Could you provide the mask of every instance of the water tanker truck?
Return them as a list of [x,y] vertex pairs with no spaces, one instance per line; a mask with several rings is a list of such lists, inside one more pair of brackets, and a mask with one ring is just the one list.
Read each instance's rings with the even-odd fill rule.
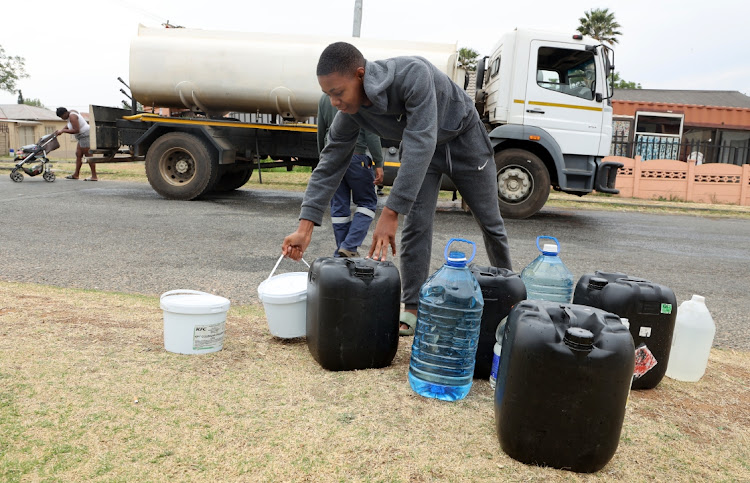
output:
[[[369,61],[402,55],[419,55],[429,60],[461,86],[468,87],[466,72],[458,66],[458,48],[453,44],[209,31],[196,29],[152,28],[141,26],[130,47],[129,85],[133,99],[152,112],[139,112],[101,106],[90,106],[92,155],[88,162],[144,161],[150,185],[164,198],[189,200],[211,192],[231,191],[244,185],[266,157],[274,161],[261,166],[315,166],[318,158],[314,118],[321,93],[315,73],[318,56],[327,45],[340,39],[356,45]],[[476,78],[476,105],[487,126],[495,151],[498,185],[498,202],[505,217],[522,218],[535,214],[545,203],[551,187],[581,196],[595,190],[613,193],[618,164],[601,161],[609,153],[612,131],[611,85],[608,81],[613,70],[611,50],[593,40],[577,36],[518,29],[502,37],[490,55],[480,60]],[[384,139],[386,185],[393,183],[400,163],[396,141]],[[453,189],[450,179],[444,178],[444,189]]]

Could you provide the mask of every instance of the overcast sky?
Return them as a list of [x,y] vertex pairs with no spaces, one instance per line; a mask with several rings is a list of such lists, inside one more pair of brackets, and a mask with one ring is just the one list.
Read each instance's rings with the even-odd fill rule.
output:
[[[361,37],[457,43],[486,55],[503,33],[519,27],[574,33],[584,12],[593,8],[608,8],[615,13],[622,32],[615,56],[616,69],[624,80],[640,82],[643,88],[667,89],[734,90],[750,95],[750,26],[750,3],[746,0],[714,0],[709,2],[661,0],[599,1],[594,0],[536,1],[480,0],[364,0]],[[0,44],[8,55],[24,56],[29,77],[19,82],[25,98],[38,98],[48,108],[60,106],[87,111],[89,104],[118,105],[123,98],[117,76],[127,81],[129,42],[137,33],[138,23],[156,27],[165,22],[192,28],[215,30],[351,36],[355,0],[250,0],[240,1],[148,0],[79,0],[72,2],[38,0],[34,2],[4,1],[0,7]],[[18,95],[2,91],[0,95],[0,104],[15,103]]]

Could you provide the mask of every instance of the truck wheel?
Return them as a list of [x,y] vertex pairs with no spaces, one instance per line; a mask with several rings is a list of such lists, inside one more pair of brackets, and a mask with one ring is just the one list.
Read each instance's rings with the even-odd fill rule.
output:
[[252,175],[253,169],[251,168],[245,168],[241,170],[227,171],[222,174],[217,181],[213,189],[214,192],[227,192],[235,190],[241,187],[247,183]]
[[148,150],[145,161],[147,178],[153,189],[166,199],[191,200],[209,191],[215,183],[218,176],[218,162],[217,157],[202,140],[193,135],[179,132],[172,132],[159,137]]
[[520,219],[529,217],[538,212],[545,204],[550,192],[550,178],[546,167],[539,157],[532,153],[522,149],[509,149],[496,153],[495,158],[497,173],[498,196],[500,211],[504,217]]

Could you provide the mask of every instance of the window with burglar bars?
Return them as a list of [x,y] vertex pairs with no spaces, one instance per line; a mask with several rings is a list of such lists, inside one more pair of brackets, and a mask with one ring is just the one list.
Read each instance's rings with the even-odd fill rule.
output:
[[630,141],[627,135],[618,131],[613,138],[609,155],[629,157],[641,156],[643,161],[654,159],[668,159],[685,161],[694,160],[696,164],[711,163],[719,163],[739,165],[750,164],[750,140],[731,140],[722,143],[711,141],[675,141],[675,138],[654,136],[638,138],[636,142]]

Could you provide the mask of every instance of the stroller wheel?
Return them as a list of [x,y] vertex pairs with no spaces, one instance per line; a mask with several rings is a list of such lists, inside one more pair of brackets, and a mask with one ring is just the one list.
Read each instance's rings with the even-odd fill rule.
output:
[[23,174],[20,172],[14,169],[15,170],[12,170],[10,174],[10,178],[15,182],[22,182],[24,178]]
[[54,173],[50,171],[43,173],[43,179],[48,182],[54,182],[56,177]]

